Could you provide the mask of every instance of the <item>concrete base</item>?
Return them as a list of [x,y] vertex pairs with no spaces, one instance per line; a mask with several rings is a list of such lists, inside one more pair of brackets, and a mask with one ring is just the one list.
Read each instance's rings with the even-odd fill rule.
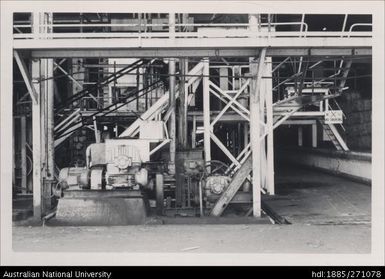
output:
[[146,212],[146,208],[144,200],[140,193],[134,192],[136,193],[119,191],[119,193],[112,193],[112,191],[72,191],[68,196],[61,199],[59,201],[56,217],[50,220],[47,224],[58,225],[83,226],[106,226],[129,225],[145,224]]
[[12,213],[12,219],[13,221],[17,221],[24,220],[33,216],[33,203],[32,199],[33,199],[32,195],[24,195],[20,194],[15,196],[12,201],[13,210]]

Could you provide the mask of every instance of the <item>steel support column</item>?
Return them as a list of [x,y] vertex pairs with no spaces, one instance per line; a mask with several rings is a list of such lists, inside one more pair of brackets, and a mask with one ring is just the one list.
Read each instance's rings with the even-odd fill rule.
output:
[[204,135],[204,147],[205,161],[206,163],[210,161],[211,161],[211,132],[212,130],[210,122],[210,96],[209,83],[210,85],[209,76],[209,59],[205,58],[203,62],[204,63],[203,72],[203,113]]
[[33,209],[34,217],[40,219],[42,214],[41,201],[41,188],[42,183],[41,170],[41,128],[40,121],[41,123],[40,102],[40,85],[39,81],[40,77],[40,60],[32,60],[32,82],[34,89],[37,94],[37,101],[32,103],[32,125],[33,165]]
[[175,163],[176,141],[176,117],[175,112],[176,94],[176,90],[175,63],[175,59],[170,57],[169,62],[169,92],[170,96],[169,101],[169,107],[171,112],[169,122],[169,135],[171,140],[170,145],[170,162],[172,168],[175,169]]
[[21,116],[20,119],[20,140],[21,160],[21,184],[22,190],[23,192],[27,192],[27,160],[26,147],[27,137],[26,128],[27,130],[26,121],[26,116]]
[[187,113],[187,96],[188,92],[186,92],[185,87],[186,81],[185,83],[186,76],[185,78],[186,68],[186,59],[182,57],[179,61],[179,71],[180,75],[179,90],[179,114],[178,125],[179,123],[178,135],[179,143],[182,148],[187,148]]
[[42,176],[43,180],[42,187],[42,215],[47,214],[51,208],[51,189],[54,182],[54,174],[55,170],[54,157],[55,148],[54,143],[54,92],[53,69],[53,59],[42,59],[40,62],[40,91],[41,135],[41,162],[43,171]]
[[[272,83],[272,79],[265,79],[266,101],[266,130],[271,131],[267,136],[267,178],[267,192],[272,195],[276,194],[275,193],[275,189],[274,168],[274,140],[273,121],[274,123],[273,116],[273,98]],[[272,58],[267,56],[266,60],[265,71],[265,76],[272,76]]]
[[47,59],[46,64],[47,62],[47,74],[46,72],[47,80],[47,90],[46,94],[47,98],[47,179],[52,180],[54,179],[55,165],[55,157],[54,134],[54,89],[53,68],[54,64],[52,59]]
[[318,140],[317,137],[317,124],[312,124],[312,147],[315,148],[317,147]]
[[193,115],[192,126],[191,143],[191,148],[196,148],[196,127],[197,129],[196,125],[197,121],[196,122],[196,117],[197,116]]
[[250,89],[250,138],[252,154],[252,174],[253,208],[253,217],[261,217],[261,189],[260,180],[261,182],[260,173],[260,159],[261,157],[260,146],[261,148],[260,141],[260,93],[261,79],[263,71],[264,61],[266,52],[266,48],[263,48],[260,54],[259,63],[253,59],[250,64],[250,70],[252,78]]
[[[266,148],[266,137],[263,137],[260,141],[260,169],[261,189],[266,189],[266,171],[267,167]],[[259,101],[260,123],[266,124],[265,123],[265,111],[266,105],[265,107],[266,101],[266,80],[261,79],[259,89]],[[261,75],[265,75],[265,59],[259,61],[259,65],[262,64],[262,71]],[[264,126],[260,126],[260,135],[265,134],[266,130],[266,125],[262,125]]]
[[301,147],[303,146],[303,128],[302,126],[298,126],[298,146]]

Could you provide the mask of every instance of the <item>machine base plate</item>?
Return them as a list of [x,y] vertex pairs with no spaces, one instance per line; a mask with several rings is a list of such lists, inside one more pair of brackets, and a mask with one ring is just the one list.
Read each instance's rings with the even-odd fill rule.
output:
[[110,226],[133,225],[145,224],[146,214],[146,204],[144,198],[139,191],[101,191],[83,190],[81,191],[70,191],[64,193],[64,197],[60,199],[57,208],[56,217],[49,220],[49,224],[58,225],[81,226]]

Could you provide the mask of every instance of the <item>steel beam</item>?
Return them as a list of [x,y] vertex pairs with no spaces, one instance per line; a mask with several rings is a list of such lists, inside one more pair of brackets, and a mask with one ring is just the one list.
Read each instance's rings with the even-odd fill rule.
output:
[[[14,49],[38,49],[43,50],[56,49],[60,50],[71,49],[100,49],[100,47],[112,49],[121,48],[125,45],[127,50],[139,48],[153,48],[154,44],[160,48],[193,48],[199,46],[199,48],[223,48],[254,47],[258,48],[271,47],[277,47],[281,48],[289,46],[295,48],[339,48],[348,47],[353,48],[372,47],[372,39],[368,31],[368,37],[353,37],[349,38],[333,37],[328,37],[324,34],[325,37],[270,37],[258,37],[254,38],[240,37],[229,37],[217,38],[219,37],[203,38],[196,37],[188,38],[145,38],[141,37],[127,38],[71,38],[41,39],[25,40],[27,39],[14,39],[13,42]],[[115,34],[109,34],[110,37]]]
[[[258,48],[254,47],[222,47],[204,48],[200,47],[190,48],[169,48],[165,49],[157,48],[123,48],[121,47],[113,49],[109,48],[100,48],[99,44],[99,48],[79,49],[80,48],[57,49],[31,49],[31,56],[37,58],[76,58],[80,57],[87,58],[105,57],[114,58],[125,58],[130,57],[134,58],[173,57],[177,58],[182,57],[250,57],[260,54]],[[336,47],[320,48],[294,47],[283,47],[269,48],[266,53],[267,56],[276,57],[299,56],[340,56],[342,55],[346,57],[353,56],[372,56],[372,51],[371,47]]]

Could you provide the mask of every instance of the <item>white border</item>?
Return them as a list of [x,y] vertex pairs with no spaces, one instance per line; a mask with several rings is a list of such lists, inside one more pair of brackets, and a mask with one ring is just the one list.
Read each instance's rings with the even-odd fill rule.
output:
[[[1,156],[1,185],[0,189],[1,203],[1,265],[183,265],[384,265],[384,172],[383,168],[384,158],[384,27],[384,1],[224,1],[183,1],[183,5],[178,1],[1,1],[1,92],[0,96],[1,112],[0,144]],[[167,13],[172,12],[205,13],[282,13],[355,14],[373,14],[374,29],[373,60],[373,127],[372,137],[373,143],[372,225],[372,254],[212,254],[206,254],[122,253],[22,253],[12,251],[12,220],[11,216],[12,196],[12,165],[9,160],[12,156],[12,107],[12,24],[12,12],[19,12],[43,11],[43,10],[54,12],[119,12],[126,11]]]

